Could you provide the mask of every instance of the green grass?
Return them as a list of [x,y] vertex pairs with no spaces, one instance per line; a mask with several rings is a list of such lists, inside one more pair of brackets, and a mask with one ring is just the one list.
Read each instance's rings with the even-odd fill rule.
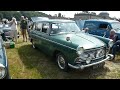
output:
[[22,39],[20,38],[15,46],[15,48],[11,49],[7,49],[6,48],[7,54],[9,65],[10,74],[12,79],[109,79],[120,78],[120,59],[119,61],[120,56],[118,54],[117,60],[115,62],[109,61],[106,62],[105,68],[101,68],[93,70],[91,69],[86,69],[83,71],[76,70],[71,68],[69,72],[64,72],[58,68],[55,61],[50,57],[46,55],[39,50],[35,49],[33,49],[30,42],[22,42]]

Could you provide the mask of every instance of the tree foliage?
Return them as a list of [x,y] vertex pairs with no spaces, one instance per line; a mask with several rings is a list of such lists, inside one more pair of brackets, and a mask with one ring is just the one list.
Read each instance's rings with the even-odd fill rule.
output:
[[28,18],[29,19],[32,17],[38,16],[39,17],[47,17],[51,16],[44,13],[36,11],[0,11],[0,19],[7,18],[5,19],[11,20],[13,16],[14,17],[19,21],[21,18],[21,16],[24,16]]

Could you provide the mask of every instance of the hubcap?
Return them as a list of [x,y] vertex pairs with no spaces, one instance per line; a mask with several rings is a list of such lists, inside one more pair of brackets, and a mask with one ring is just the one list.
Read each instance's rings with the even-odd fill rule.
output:
[[62,69],[66,68],[65,67],[65,60],[64,59],[60,54],[57,58],[58,66]]

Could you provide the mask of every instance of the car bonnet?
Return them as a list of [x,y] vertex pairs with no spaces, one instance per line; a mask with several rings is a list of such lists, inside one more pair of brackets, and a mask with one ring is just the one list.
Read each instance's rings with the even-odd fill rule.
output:
[[[88,49],[100,47],[104,46],[106,44],[104,42],[94,37],[89,35],[90,34],[78,33],[80,34],[69,33],[71,34],[66,34],[54,36],[52,36],[58,40],[56,41],[60,40],[58,41],[64,41],[64,44],[69,45],[71,47],[76,48],[73,46],[77,46],[75,47],[80,46],[85,48],[83,49]],[[65,39],[68,37],[70,37],[70,40],[68,41]],[[71,41],[71,45],[70,43]]]

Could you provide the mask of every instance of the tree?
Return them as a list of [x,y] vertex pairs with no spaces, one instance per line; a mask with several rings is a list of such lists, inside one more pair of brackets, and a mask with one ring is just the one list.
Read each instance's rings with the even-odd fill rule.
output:
[[15,17],[17,21],[20,21],[22,14],[19,12],[14,12],[13,15],[13,17]]
[[58,17],[61,17],[61,13],[58,13]]
[[81,11],[84,13],[90,13],[87,11]]
[[7,18],[5,19],[11,20],[12,16],[12,11],[3,11],[2,10],[3,18]]
[[14,17],[19,21],[21,19],[21,15],[22,16],[28,17],[28,19],[31,19],[31,17],[51,17],[49,16],[53,17],[50,15],[48,15],[44,13],[37,11],[0,11],[0,19],[7,18],[5,19],[11,20],[13,16]]
[[3,16],[2,12],[1,14],[0,12],[0,20],[2,20]]
[[96,15],[96,13],[95,12],[91,12],[91,14]]

